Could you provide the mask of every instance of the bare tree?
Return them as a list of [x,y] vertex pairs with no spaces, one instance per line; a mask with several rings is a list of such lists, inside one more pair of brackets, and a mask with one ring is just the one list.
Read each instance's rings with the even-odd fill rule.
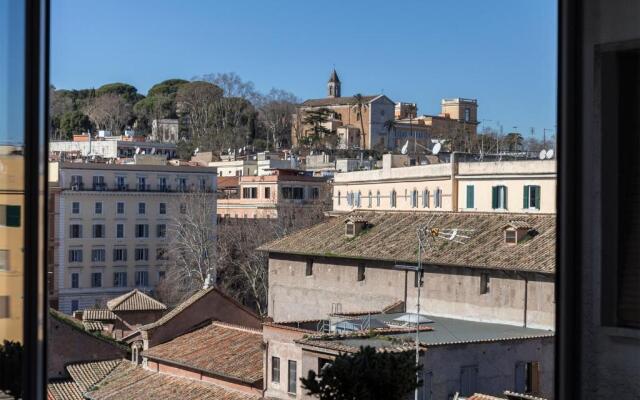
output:
[[212,193],[202,191],[186,192],[176,200],[179,212],[173,216],[167,234],[171,237],[168,251],[169,265],[165,280],[173,285],[175,291],[180,294],[188,294],[206,286],[215,285],[217,280],[218,266],[216,247],[216,208]]
[[210,105],[220,99],[223,93],[221,89],[215,85],[207,82],[196,81],[185,84],[178,89],[176,97],[176,102],[178,113],[184,115],[188,115],[191,138],[192,141],[198,144],[210,133],[213,120],[213,111]]
[[269,142],[273,143],[274,148],[278,149],[281,144],[288,144],[287,138],[290,137],[292,128],[292,116],[296,111],[296,105],[300,101],[291,93],[273,88],[265,97],[263,102],[259,110],[259,115],[260,121],[266,130],[266,150],[269,151]]
[[125,128],[127,123],[131,120],[133,115],[132,110],[132,105],[127,102],[119,95],[112,93],[107,93],[94,99],[85,107],[85,112],[93,123],[97,128],[111,131],[115,133],[121,132]]
[[252,81],[243,81],[240,76],[233,72],[227,73],[216,73],[206,74],[193,79],[209,82],[221,88],[225,97],[238,97],[246,100],[257,106],[261,100],[261,95],[256,90]]

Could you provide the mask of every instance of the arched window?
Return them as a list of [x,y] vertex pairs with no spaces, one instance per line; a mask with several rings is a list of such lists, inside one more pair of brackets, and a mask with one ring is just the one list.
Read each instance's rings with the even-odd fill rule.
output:
[[430,198],[429,197],[430,195],[428,189],[424,189],[422,195],[422,204],[423,208],[428,208],[429,206],[429,202]]
[[376,194],[376,207],[380,207],[381,205],[381,197],[379,189]]
[[372,206],[372,193],[370,190],[368,193],[368,208],[371,208]]
[[417,208],[418,206],[418,193],[417,189],[413,189],[413,190],[411,193],[411,207],[413,208]]
[[435,208],[442,208],[442,190],[439,188],[437,188],[434,195],[434,204]]
[[362,192],[358,191],[355,198],[355,206],[356,208],[360,208],[361,204],[361,193]]
[[397,194],[395,190],[392,190],[390,194],[390,206],[391,208],[395,208],[397,203]]

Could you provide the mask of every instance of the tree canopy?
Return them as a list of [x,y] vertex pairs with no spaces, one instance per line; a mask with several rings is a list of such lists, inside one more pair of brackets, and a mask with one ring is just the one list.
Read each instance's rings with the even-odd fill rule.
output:
[[301,378],[302,385],[309,395],[317,395],[320,400],[398,400],[403,399],[417,387],[416,373],[423,367],[415,365],[414,352],[377,352],[373,347],[361,347],[359,352],[352,354],[343,354],[338,356],[332,361],[325,364],[317,374],[311,369],[306,378]]

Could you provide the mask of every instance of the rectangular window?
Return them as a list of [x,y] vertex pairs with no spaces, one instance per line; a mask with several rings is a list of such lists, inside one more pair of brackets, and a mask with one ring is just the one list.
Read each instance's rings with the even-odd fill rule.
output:
[[92,228],[93,239],[94,238],[104,238],[105,234],[105,226],[102,224],[94,224]]
[[358,265],[357,276],[357,281],[364,281],[365,279],[365,266],[361,264],[362,265]]
[[79,214],[80,212],[80,203],[78,202],[73,202],[72,205],[72,214]]
[[72,313],[78,310],[79,308],[79,301],[77,300],[72,300],[71,303],[71,311]]
[[117,205],[117,214],[124,214],[125,212],[125,203],[123,202],[118,202]]
[[97,191],[101,191],[106,190],[106,185],[104,182],[104,177],[102,176],[93,176],[92,182],[93,184],[93,190]]
[[302,200],[304,199],[304,188],[302,187],[294,187],[293,190],[293,199]]
[[158,186],[159,190],[164,192],[168,190],[167,182],[165,177],[161,177],[159,178],[158,179],[159,183]]
[[10,269],[9,260],[10,250],[0,250],[0,271],[9,271]]
[[71,273],[71,288],[79,288],[79,273]]
[[166,224],[158,224],[156,227],[157,232],[157,237],[160,238],[165,238],[166,236]]
[[164,271],[158,271],[158,280],[161,281],[166,278],[166,272]]
[[279,383],[280,381],[280,358],[278,357],[272,357],[271,360],[271,381],[275,383]]
[[149,253],[148,248],[136,248],[135,251],[135,261],[148,261],[148,257]]
[[257,198],[257,187],[247,187],[242,189],[242,197],[245,198],[253,198],[251,199]]
[[138,183],[137,188],[138,186],[138,191],[145,191],[147,188],[146,181],[146,177],[138,177]]
[[124,238],[124,224],[117,224],[116,227],[116,238]]
[[485,294],[489,293],[490,289],[490,278],[489,273],[481,273],[480,278],[480,294]]
[[164,248],[156,248],[156,260],[168,260],[168,253],[166,249]]
[[139,203],[138,204],[138,214],[145,214],[146,212],[146,204],[142,202],[141,202]]
[[492,209],[507,210],[507,186],[493,186],[492,189]]
[[80,249],[73,249],[69,250],[69,262],[82,262],[82,250]]
[[113,261],[127,261],[127,249],[125,248],[115,248],[113,251]]
[[146,271],[136,271],[135,274],[135,286],[139,287],[143,287],[148,286],[148,272]]
[[314,199],[319,199],[319,188],[315,187],[314,187],[312,188],[311,189],[311,193],[310,198],[316,200]]
[[10,300],[9,296],[0,296],[0,318],[10,318]]
[[296,393],[297,385],[297,362],[292,360],[288,360],[288,393],[294,394]]
[[148,224],[136,224],[135,227],[135,237],[138,238],[148,238],[149,234],[149,228]]
[[82,176],[77,175],[73,175],[72,177],[71,175],[71,189],[74,190],[82,190],[83,188],[83,181]]
[[535,209],[540,210],[540,186],[536,185],[525,185],[523,189],[523,209]]
[[307,260],[306,265],[305,276],[309,276],[313,275],[313,260]]
[[127,272],[114,272],[114,277],[113,286],[116,287],[126,287],[127,285]]
[[178,191],[182,191],[183,192],[187,190],[187,182],[186,178],[178,178]]
[[91,287],[94,288],[102,287],[102,273],[98,272],[94,272],[92,273],[91,274]]
[[20,218],[21,207],[16,205],[0,205],[0,226],[13,227],[20,227],[21,223]]
[[515,374],[515,390],[517,393],[532,394],[539,393],[539,362],[532,361],[530,362],[520,362],[516,363]]
[[185,203],[181,203],[179,207],[179,210],[180,214],[186,214],[187,207]]
[[123,176],[117,176],[116,178],[116,182],[117,190],[123,191],[121,190],[126,190],[125,177]]
[[271,188],[267,187],[265,188],[264,189],[264,198],[266,199],[270,199],[271,195],[270,197],[270,189]]
[[97,216],[98,215],[102,214],[103,209],[103,205],[102,202],[96,202],[94,208],[94,212]]
[[92,262],[104,262],[106,259],[106,253],[105,249],[92,249],[91,256]]
[[166,203],[160,203],[159,206],[159,214],[163,215],[166,214],[167,209],[166,208]]
[[475,208],[474,195],[474,185],[467,185],[466,188],[466,207],[467,209],[471,209]]
[[71,225],[70,226],[70,238],[81,238],[82,236],[82,225],[77,224],[73,224]]

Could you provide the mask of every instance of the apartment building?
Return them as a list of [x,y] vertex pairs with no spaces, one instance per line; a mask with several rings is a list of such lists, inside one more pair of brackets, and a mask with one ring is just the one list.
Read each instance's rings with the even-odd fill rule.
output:
[[185,212],[185,202],[192,191],[209,193],[215,208],[216,169],[207,167],[180,167],[164,165],[126,165],[87,163],[50,163],[50,179],[57,179],[58,188],[53,199],[54,214],[52,218],[55,244],[52,271],[59,309],[66,313],[103,304],[107,300],[136,288],[151,292],[158,282],[163,279],[168,261],[168,232],[174,217]]
[[289,169],[295,166],[292,160],[285,160],[271,154],[265,153],[260,153],[250,158],[225,160],[209,162],[208,166],[217,168],[218,177],[249,176],[256,176],[269,175],[273,169]]
[[24,159],[19,150],[13,146],[0,146],[0,157],[0,341],[6,340],[23,342],[22,326],[23,316],[23,281],[24,277],[23,248],[24,180]]
[[556,165],[555,160],[460,162],[452,155],[453,162],[414,166],[410,166],[408,157],[388,154],[384,154],[382,169],[344,173],[339,173],[334,176],[333,194],[333,210],[339,212],[348,212],[356,210],[490,212],[513,213],[556,213]]
[[312,208],[320,211],[329,209],[330,205],[329,199],[331,190],[326,178],[312,176],[301,171],[288,169],[274,169],[269,171],[269,175],[255,176],[242,176],[235,178],[224,178],[224,187],[221,186],[217,204],[217,213],[220,218],[278,218],[286,208],[287,215],[296,214],[301,214]]
[[165,155],[168,159],[177,158],[177,149],[176,144],[172,143],[151,142],[135,140],[131,140],[123,136],[96,137],[86,134],[84,135],[75,135],[73,141],[51,141],[49,144],[49,150],[51,154],[59,156],[63,159],[97,156],[104,159],[131,158],[138,154],[150,154]]

